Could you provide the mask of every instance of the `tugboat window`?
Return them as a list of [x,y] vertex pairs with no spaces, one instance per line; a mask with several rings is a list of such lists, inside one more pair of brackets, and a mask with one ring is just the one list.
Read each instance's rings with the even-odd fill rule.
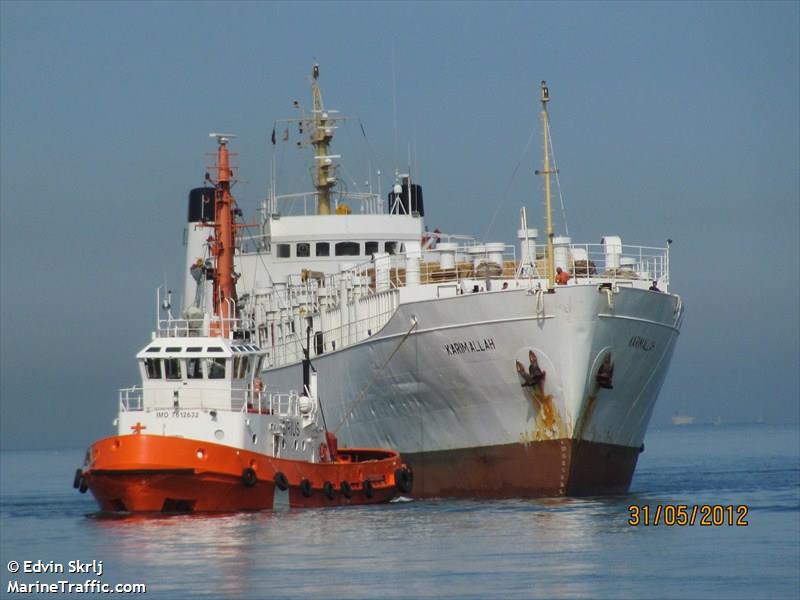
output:
[[392,255],[396,254],[397,246],[398,242],[394,241],[390,241],[385,243],[385,250],[388,254]]
[[316,256],[320,257],[323,256],[330,256],[330,244],[327,242],[317,242],[316,245]]
[[298,243],[296,247],[296,257],[310,257],[310,243]]
[[290,258],[290,244],[277,244],[277,258]]
[[164,359],[164,366],[165,378],[169,380],[181,379],[180,359]]
[[358,256],[360,253],[360,244],[357,242],[340,242],[335,244],[335,256]]
[[369,241],[365,243],[365,255],[370,255],[378,252],[379,248],[379,242],[375,241]]
[[187,360],[187,378],[192,379],[203,379],[202,360],[198,358],[191,358]]
[[225,365],[226,361],[222,358],[216,358],[214,359],[206,359],[206,362],[208,370],[208,375],[209,379],[225,379]]
[[148,379],[162,379],[161,370],[161,361],[158,359],[147,358],[149,359],[145,359],[145,365]]
[[247,371],[249,364],[248,357],[244,355],[240,356],[234,358],[233,374],[235,378],[243,379],[246,377]]

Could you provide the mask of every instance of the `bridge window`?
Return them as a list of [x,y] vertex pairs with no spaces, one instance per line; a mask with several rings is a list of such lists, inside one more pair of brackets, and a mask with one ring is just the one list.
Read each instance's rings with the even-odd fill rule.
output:
[[224,379],[226,375],[226,360],[223,358],[217,358],[213,359],[206,359],[206,363],[208,371],[208,375],[209,379]]
[[357,242],[340,242],[335,244],[335,256],[358,256],[360,253],[360,244]]
[[330,256],[330,243],[326,242],[316,242],[316,256],[320,257],[323,256]]
[[203,379],[202,360],[199,358],[191,358],[187,360],[187,378],[192,379]]
[[296,247],[296,257],[310,257],[310,243],[298,243]]
[[390,241],[385,243],[385,250],[388,254],[392,255],[396,254],[396,253],[398,242],[394,241]]
[[379,252],[379,242],[375,241],[366,241],[365,244],[365,255],[370,255]]
[[241,379],[244,379],[246,376],[249,364],[248,356],[244,355],[235,358],[233,372],[234,370],[234,377]]
[[149,358],[144,360],[145,366],[148,379],[162,379],[161,370],[161,363],[160,359],[155,359]]
[[182,362],[178,359],[164,359],[164,370],[166,379],[171,380],[181,379],[181,368],[180,363]]
[[290,244],[277,244],[277,258],[290,258],[290,251],[291,247]]

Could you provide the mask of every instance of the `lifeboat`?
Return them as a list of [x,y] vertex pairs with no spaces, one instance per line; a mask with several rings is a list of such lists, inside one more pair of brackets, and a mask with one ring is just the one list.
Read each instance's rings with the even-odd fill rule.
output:
[[254,343],[254,324],[239,313],[232,251],[236,246],[235,201],[230,193],[231,173],[227,145],[232,136],[212,134],[218,141],[217,179],[213,182],[214,220],[200,224],[213,230],[206,248],[210,256],[199,256],[192,269],[198,287],[194,304],[178,319],[171,318],[169,298],[161,306],[168,318],[159,320],[151,341],[136,355],[142,385],[120,390],[117,435],[96,441],[87,450],[83,466],[76,471],[73,484],[81,493],[91,492],[103,512],[154,513],[240,511],[370,504],[387,502],[412,490],[413,474],[395,450],[368,448],[339,448],[335,434],[328,429],[317,391],[317,377],[305,348],[303,385],[300,391],[273,391],[259,377],[269,352]]

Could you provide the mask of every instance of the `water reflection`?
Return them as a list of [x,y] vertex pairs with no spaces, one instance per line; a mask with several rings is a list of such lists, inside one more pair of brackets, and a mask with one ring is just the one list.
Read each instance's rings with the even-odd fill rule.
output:
[[[444,586],[453,597],[473,597],[475,580],[504,577],[503,592],[530,596],[534,582],[537,596],[592,594],[591,575],[607,570],[608,536],[628,531],[626,498],[560,499],[483,501],[416,501],[411,503],[354,508],[226,515],[195,515],[160,517],[110,517],[99,515],[88,520],[105,541],[104,554],[107,562],[124,564],[126,569],[146,573],[162,593],[239,597],[298,595],[298,577],[305,594],[323,593],[335,586],[336,595],[357,598],[384,595],[380,589],[396,590],[398,596],[437,597]],[[622,563],[619,574],[630,575],[629,569]],[[212,591],[205,587],[208,580],[216,582]]]

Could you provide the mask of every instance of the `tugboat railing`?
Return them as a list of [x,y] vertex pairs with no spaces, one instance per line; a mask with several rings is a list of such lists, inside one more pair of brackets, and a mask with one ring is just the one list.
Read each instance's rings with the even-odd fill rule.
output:
[[[177,410],[189,409],[210,410],[244,413],[254,413],[296,417],[300,415],[299,404],[299,395],[294,391],[286,393],[277,393],[265,391],[256,391],[251,388],[239,387],[214,387],[201,390],[215,396],[211,399],[201,396],[188,399],[179,397]],[[156,411],[176,409],[175,404],[155,403],[151,406],[145,406],[144,397],[144,390],[141,386],[119,389],[119,404],[120,412]],[[219,400],[222,395],[228,396],[229,400]]]
[[220,330],[229,332],[228,337],[233,338],[233,332],[252,331],[254,327],[251,321],[239,318],[229,318],[225,319],[213,318],[209,320],[201,319],[182,319],[169,318],[158,320],[155,334],[157,338],[167,337],[218,336]]

